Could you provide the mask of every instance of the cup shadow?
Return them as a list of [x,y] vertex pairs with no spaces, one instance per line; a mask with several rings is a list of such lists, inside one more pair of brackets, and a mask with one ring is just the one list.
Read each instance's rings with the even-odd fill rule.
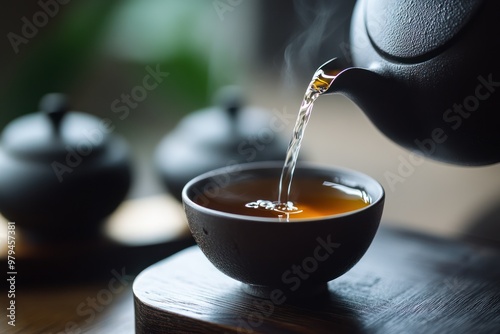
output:
[[481,244],[500,248],[500,201],[497,199],[500,198],[500,193],[495,196],[495,200],[489,203],[479,210],[480,214],[476,215],[467,225],[463,232],[463,238],[467,240],[477,242]]
[[270,332],[285,333],[364,333],[360,315],[356,311],[356,307],[341,295],[330,290],[310,296],[295,297],[291,291],[282,291],[278,298],[268,299],[256,297],[245,292],[242,284],[238,284],[220,295],[218,299],[227,301],[226,312],[209,315],[212,321],[218,321],[221,317],[237,319],[237,331],[252,331],[256,333],[266,333]]

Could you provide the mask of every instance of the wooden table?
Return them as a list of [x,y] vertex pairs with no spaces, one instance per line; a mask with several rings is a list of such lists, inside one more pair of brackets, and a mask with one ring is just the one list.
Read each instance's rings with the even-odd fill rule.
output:
[[[225,276],[209,263],[197,246],[191,247],[144,270],[134,281],[133,290],[135,301],[135,319],[136,333],[204,333],[439,333],[500,333],[500,252],[496,249],[410,232],[385,228],[381,228],[367,253],[355,267],[343,276],[329,283],[329,292],[323,295],[305,300],[288,299],[282,304],[250,296],[243,292],[240,283]],[[285,297],[292,297],[291,291],[285,293]]]
[[[170,257],[174,253],[191,245],[180,205],[171,199],[160,196],[126,202],[107,222],[108,234],[114,236],[115,244],[102,241],[87,245],[91,252],[79,251],[79,245],[62,244],[42,247],[23,242],[20,228],[16,247],[19,263],[16,290],[16,327],[7,326],[4,310],[0,322],[0,333],[15,334],[107,333],[133,334],[137,325],[137,333],[232,333],[332,333],[338,332],[379,333],[500,333],[499,312],[500,250],[468,243],[382,227],[364,258],[348,273],[329,284],[330,292],[326,297],[302,303],[290,302],[272,307],[259,299],[249,297],[240,290],[240,284],[217,272],[195,246]],[[3,282],[0,300],[3,311],[7,306],[7,291]]]

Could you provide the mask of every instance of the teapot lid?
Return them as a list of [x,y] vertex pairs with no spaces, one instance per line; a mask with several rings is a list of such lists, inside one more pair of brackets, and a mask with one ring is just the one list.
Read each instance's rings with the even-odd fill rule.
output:
[[45,160],[53,160],[63,158],[72,152],[83,156],[87,156],[102,150],[112,130],[110,124],[95,117],[81,112],[69,111],[69,103],[65,95],[58,93],[51,93],[44,96],[39,103],[41,111],[22,116],[8,124],[2,133],[1,144],[6,152],[26,159]]
[[404,62],[410,62],[421,61],[438,53],[450,43],[463,29],[469,23],[480,7],[483,1],[471,0],[443,0],[439,1],[419,0],[376,0],[374,1],[366,1],[365,26],[372,42],[379,52],[386,56]]

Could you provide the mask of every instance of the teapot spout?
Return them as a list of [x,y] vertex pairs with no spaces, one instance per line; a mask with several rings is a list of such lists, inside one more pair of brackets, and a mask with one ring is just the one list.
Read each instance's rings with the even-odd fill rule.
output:
[[356,102],[359,99],[356,97],[362,97],[363,92],[362,88],[366,87],[370,87],[370,92],[373,88],[377,87],[381,88],[381,85],[387,85],[389,82],[381,83],[384,81],[384,77],[370,70],[358,67],[354,67],[347,62],[344,58],[333,58],[319,67],[317,71],[322,71],[323,76],[330,78],[331,82],[328,88],[322,95],[337,93],[343,94],[351,98]]
[[385,115],[399,109],[399,102],[404,101],[405,91],[395,85],[393,81],[374,71],[368,69],[350,66],[346,61],[341,58],[335,58],[319,67],[331,80],[329,87],[322,95],[338,93],[347,97],[355,103],[371,118],[372,115]]
[[330,85],[323,95],[336,93],[344,95],[356,104],[379,130],[394,141],[405,147],[409,148],[413,147],[412,136],[416,136],[415,129],[419,128],[415,123],[420,121],[412,116],[410,99],[406,90],[394,81],[374,71],[363,68],[349,66],[346,61],[340,58],[334,58],[320,67],[324,69],[324,73],[335,74],[335,75]]

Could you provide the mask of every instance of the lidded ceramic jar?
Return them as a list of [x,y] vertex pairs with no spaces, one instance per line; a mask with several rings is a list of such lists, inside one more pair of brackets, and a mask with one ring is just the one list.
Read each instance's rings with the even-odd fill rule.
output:
[[194,111],[183,119],[172,132],[166,135],[159,144],[155,152],[154,163],[167,189],[180,201],[182,190],[185,184],[193,178],[207,171],[239,163],[272,160],[284,161],[288,144],[289,127],[295,120],[295,114],[291,119],[281,111],[273,111],[257,107],[245,105],[243,92],[241,88],[236,86],[227,86],[221,88],[214,97],[215,105],[203,109]]
[[43,97],[40,104],[41,111],[19,117],[6,126],[1,135],[0,144],[0,213],[32,237],[40,239],[69,238],[84,238],[96,235],[104,218],[115,210],[125,197],[131,184],[131,163],[128,145],[123,138],[113,133],[114,127],[110,119],[100,119],[84,112],[70,111],[66,97],[62,94],[52,93]]

